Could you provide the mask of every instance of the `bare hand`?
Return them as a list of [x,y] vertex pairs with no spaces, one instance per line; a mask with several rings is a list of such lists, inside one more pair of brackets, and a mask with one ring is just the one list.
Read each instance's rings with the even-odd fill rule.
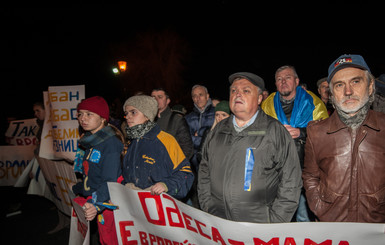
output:
[[159,195],[164,192],[168,192],[166,191],[168,190],[166,185],[163,182],[159,182],[157,183],[151,187],[151,191],[150,189],[152,195]]
[[97,213],[96,207],[93,204],[86,202],[83,207],[85,215],[85,217],[87,221],[91,221],[96,217]]
[[300,130],[299,128],[295,128],[289,125],[284,125],[284,126],[288,131],[292,137],[294,139],[299,137],[300,135]]

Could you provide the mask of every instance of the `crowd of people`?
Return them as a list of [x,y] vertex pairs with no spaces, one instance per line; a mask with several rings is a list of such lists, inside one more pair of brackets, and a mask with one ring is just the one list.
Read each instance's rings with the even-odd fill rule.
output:
[[79,124],[83,132],[74,163],[74,169],[80,179],[71,189],[77,195],[76,200],[83,208],[87,219],[98,222],[99,237],[102,244],[117,244],[113,215],[110,207],[107,182],[118,182],[132,189],[148,190],[154,195],[166,193],[194,207],[216,216],[235,221],[261,223],[324,221],[329,222],[354,222],[385,223],[385,122],[383,85],[376,80],[362,56],[358,55],[341,55],[329,66],[328,77],[317,80],[318,95],[302,87],[294,66],[283,66],[277,69],[275,75],[276,92],[269,94],[261,77],[249,72],[237,72],[229,76],[229,99],[214,102],[204,84],[193,86],[190,94],[195,108],[187,114],[180,108],[170,108],[171,98],[163,88],[153,89],[150,95],[135,95],[126,100],[123,106],[125,122],[114,126],[110,121],[109,105],[102,97],[96,96],[85,99],[77,107]]

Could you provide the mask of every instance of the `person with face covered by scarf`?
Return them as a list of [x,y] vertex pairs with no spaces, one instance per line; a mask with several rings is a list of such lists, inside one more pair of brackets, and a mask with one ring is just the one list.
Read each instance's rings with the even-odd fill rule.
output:
[[303,174],[304,185],[309,206],[320,221],[329,222],[354,222],[385,223],[385,114],[369,109],[375,93],[375,80],[362,56],[358,55],[342,55],[329,66],[328,82],[330,89],[332,102],[335,110],[331,117],[322,121],[309,123],[307,130],[307,139],[305,149],[305,158]]
[[190,165],[179,145],[173,136],[161,130],[159,126],[154,122],[158,109],[157,101],[152,97],[144,95],[138,95],[129,98],[125,102],[123,108],[127,124],[126,133],[128,142],[129,142],[126,154],[123,161],[123,180],[121,183],[131,188],[137,189],[148,190],[154,195],[159,195],[164,192],[178,199],[185,197],[190,189],[194,178]]

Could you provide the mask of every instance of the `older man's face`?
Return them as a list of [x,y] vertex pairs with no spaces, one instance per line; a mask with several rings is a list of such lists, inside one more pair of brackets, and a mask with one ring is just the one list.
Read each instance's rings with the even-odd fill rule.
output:
[[321,99],[325,102],[327,102],[329,99],[329,85],[327,81],[325,81],[321,83],[318,89],[319,95],[320,93]]
[[296,87],[298,86],[299,82],[299,78],[296,77],[294,72],[291,68],[287,68],[277,73],[275,78],[276,80],[276,86],[278,91],[284,98],[289,100],[290,99],[294,97],[296,92]]
[[236,117],[244,120],[248,120],[256,113],[263,98],[262,94],[258,94],[258,88],[253,84],[249,81],[245,79],[241,79],[233,82],[230,88],[230,108]]
[[204,109],[209,99],[209,95],[203,87],[197,87],[193,90],[192,91],[192,99],[196,106],[201,109]]
[[365,71],[357,68],[348,67],[340,70],[336,72],[331,81],[330,85],[332,92],[332,100],[334,105],[344,112],[349,114],[352,116],[356,114],[368,101],[370,96],[373,91],[373,81],[368,81]]

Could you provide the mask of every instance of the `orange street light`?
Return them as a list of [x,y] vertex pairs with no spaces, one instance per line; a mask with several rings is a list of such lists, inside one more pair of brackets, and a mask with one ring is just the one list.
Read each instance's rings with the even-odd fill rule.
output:
[[117,64],[118,62],[118,67],[121,72],[125,72],[127,68],[127,62],[125,61],[118,61]]

